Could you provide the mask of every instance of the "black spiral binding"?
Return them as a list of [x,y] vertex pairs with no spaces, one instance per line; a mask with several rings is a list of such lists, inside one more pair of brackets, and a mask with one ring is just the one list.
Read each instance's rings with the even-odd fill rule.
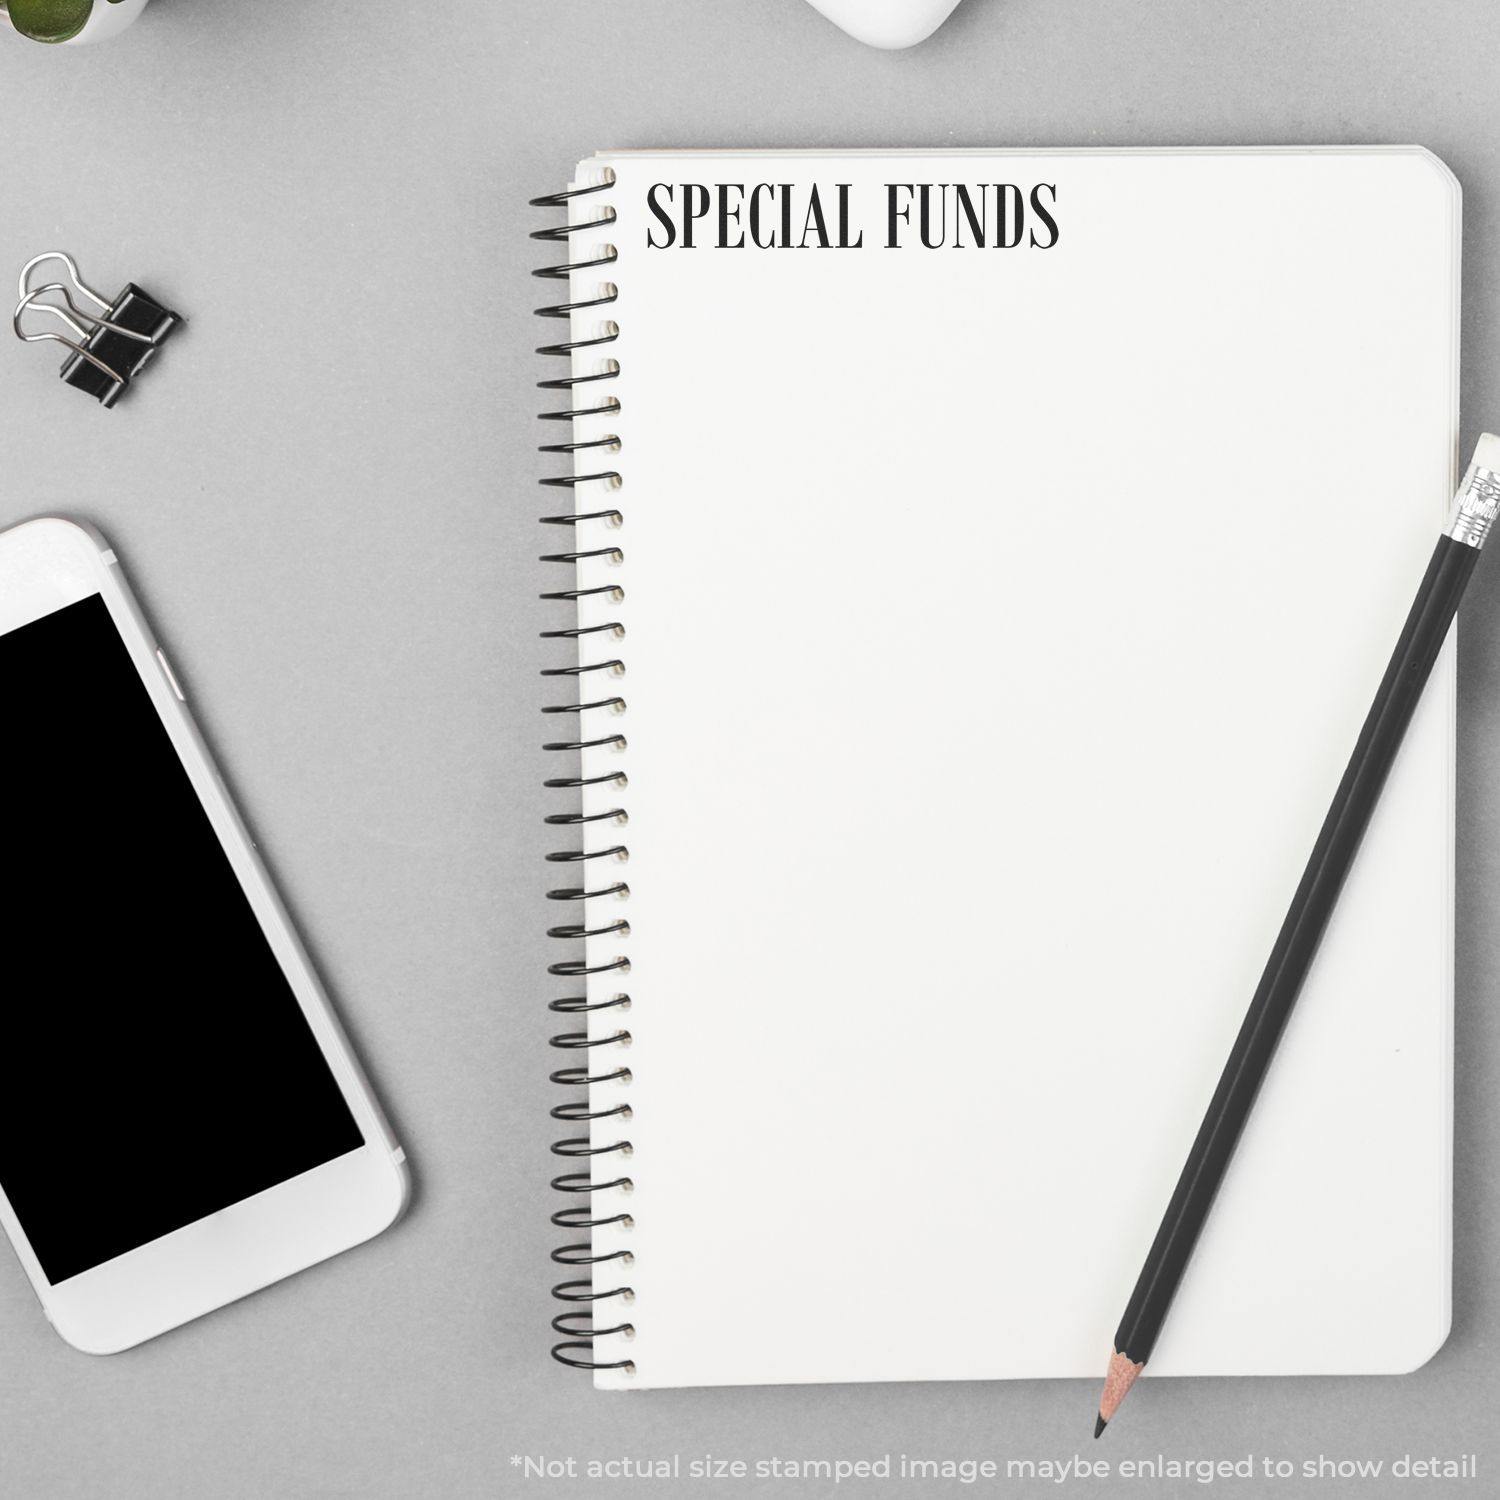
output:
[[[593,1360],[595,1338],[635,1333],[628,1320],[597,1328],[593,1306],[616,1299],[628,1305],[635,1293],[627,1284],[598,1290],[592,1270],[588,1276],[555,1284],[551,1295],[576,1309],[555,1316],[551,1327],[564,1338],[550,1352],[560,1363],[584,1370],[615,1369],[634,1374],[633,1360]],[[604,1118],[630,1119],[629,1104],[591,1111],[586,1091],[591,1084],[630,1081],[630,1069],[592,1062],[596,1049],[629,1045],[628,1030],[594,1036],[585,1028],[552,1035],[550,1046],[586,1060],[551,1072],[551,1082],[586,1094],[551,1109],[553,1119],[588,1126]],[[589,886],[593,860],[628,857],[628,848],[619,843],[593,850],[572,848],[547,854],[549,863],[577,866],[581,884],[547,891],[548,900],[579,904],[580,920],[550,927],[548,937],[573,943],[608,934],[626,936],[630,927],[623,919],[590,926],[587,903],[593,899],[626,896],[629,889],[622,880]],[[597,1157],[629,1157],[632,1143],[623,1139],[599,1145],[591,1134],[556,1140],[551,1152],[585,1167],[556,1176],[550,1185],[560,1193],[583,1196],[608,1189],[632,1190],[634,1183],[624,1174],[596,1181],[591,1165]],[[538,382],[540,390],[568,392],[566,408],[539,414],[543,421],[562,422],[612,415],[621,408],[617,397],[601,396],[597,405],[576,405],[575,390],[618,378],[618,363],[609,359],[601,373],[567,375]],[[551,1259],[564,1267],[593,1267],[610,1260],[630,1265],[634,1255],[626,1249],[596,1256],[590,1238],[555,1248]],[[567,246],[573,235],[604,229],[615,221],[615,211],[605,203],[598,214],[531,233],[531,239]],[[555,1226],[586,1232],[603,1225],[632,1226],[632,1217],[624,1212],[597,1219],[590,1203],[562,1208],[551,1216]],[[570,716],[581,726],[587,714],[624,712],[625,699],[580,692],[576,702],[544,708],[544,714]],[[580,687],[597,680],[590,674],[623,675],[624,663],[608,654],[600,660],[545,669],[543,676],[574,679]],[[608,306],[617,300],[617,287],[606,281],[590,299],[557,303],[536,309],[537,316],[570,321],[572,313]],[[594,337],[543,344],[537,354],[571,361],[576,351],[610,345],[618,336],[618,325],[608,321]],[[532,273],[546,280],[569,281],[573,274],[611,266],[618,256],[614,246],[606,245],[594,258],[549,265]],[[591,1002],[585,993],[551,1000],[549,1011],[570,1016],[630,1007],[628,994]],[[618,471],[602,469],[541,478],[541,485],[575,492],[581,486],[617,487],[621,481]],[[615,733],[592,738],[580,728],[575,736],[544,744],[546,751],[574,755],[599,747],[624,748],[624,736]],[[627,958],[590,966],[586,960],[564,960],[548,965],[552,977],[585,980],[592,974],[629,971]],[[543,639],[591,642],[597,637],[624,638],[623,624],[610,622],[540,632]],[[607,168],[601,182],[531,200],[532,207],[569,210],[573,200],[609,190],[616,178]],[[547,815],[546,824],[569,828],[602,821],[627,822],[625,808],[616,806],[600,813],[569,811]],[[603,775],[548,778],[543,785],[578,796],[585,785],[627,785],[623,771]],[[583,450],[617,451],[620,439],[611,434],[587,442],[544,443],[539,451],[568,458]],[[620,526],[624,516],[612,509],[543,516],[542,525],[571,527],[584,520]],[[624,561],[620,547],[546,553],[541,560],[576,569],[580,561],[597,558]],[[590,597],[624,598],[619,587],[553,590],[540,596],[549,603]]]

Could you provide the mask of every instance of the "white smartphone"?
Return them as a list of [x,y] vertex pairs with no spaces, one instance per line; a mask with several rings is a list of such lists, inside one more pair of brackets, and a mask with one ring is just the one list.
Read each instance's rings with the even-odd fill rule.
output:
[[373,1237],[399,1217],[409,1193],[406,1161],[329,1007],[323,991],[110,549],[92,529],[61,519],[38,519],[0,534],[0,853],[4,980],[0,990],[0,1219],[55,1329],[75,1348],[98,1355],[123,1350]]

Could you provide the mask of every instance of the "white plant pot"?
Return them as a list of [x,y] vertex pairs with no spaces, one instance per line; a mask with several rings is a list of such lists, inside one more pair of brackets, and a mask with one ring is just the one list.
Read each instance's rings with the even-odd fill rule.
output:
[[119,0],[116,4],[109,0],[96,0],[88,21],[81,32],[66,45],[79,45],[107,39],[117,34],[136,20],[147,5],[148,0]]
[[856,38],[879,48],[898,49],[912,46],[924,40],[936,30],[956,7],[960,0],[809,0],[813,6]]

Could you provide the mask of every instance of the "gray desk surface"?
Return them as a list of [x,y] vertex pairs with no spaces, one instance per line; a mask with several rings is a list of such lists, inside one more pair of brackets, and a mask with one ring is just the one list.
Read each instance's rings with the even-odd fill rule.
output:
[[[934,40],[907,55],[865,50],[797,0],[452,0],[444,6],[156,1],[133,32],[96,49],[48,50],[0,35],[0,282],[37,250],[66,246],[104,289],[137,276],[193,320],[126,408],[107,415],[57,384],[52,354],[0,342],[0,525],[56,509],[92,518],[115,541],[221,755],[411,1153],[419,1189],[410,1219],[378,1242],[135,1352],[102,1362],[71,1353],[49,1332],[17,1267],[0,1257],[0,1495],[23,1497],[578,1494],[620,1492],[618,1483],[523,1478],[509,1456],[952,1457],[1138,1456],[1332,1458],[1474,1453],[1494,1470],[1500,1304],[1495,1268],[1500,842],[1500,580],[1479,588],[1463,614],[1460,769],[1456,1322],[1450,1343],[1410,1379],[1147,1383],[1120,1431],[1095,1448],[1088,1438],[1094,1389],[1084,1383],[733,1390],[602,1397],[546,1359],[549,1232],[540,733],[534,650],[538,543],[531,195],[555,188],[578,156],[606,145],[1026,145],[1421,142],[1445,157],[1466,186],[1465,439],[1500,419],[1500,115],[1493,87],[1500,19],[1492,0],[1114,0],[967,0]],[[989,1484],[1003,1494],[1203,1494],[1199,1483]],[[1235,1494],[1342,1494],[1366,1485],[1294,1480],[1224,1484]],[[723,1493],[832,1494],[832,1484],[750,1479]],[[892,1481],[841,1484],[844,1495],[912,1492]]]

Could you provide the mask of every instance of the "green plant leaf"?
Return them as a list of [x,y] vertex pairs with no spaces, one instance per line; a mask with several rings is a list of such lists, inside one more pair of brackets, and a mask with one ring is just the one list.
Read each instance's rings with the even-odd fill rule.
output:
[[78,35],[88,22],[94,0],[9,0],[9,15],[14,28],[33,40],[49,43],[65,42]]

